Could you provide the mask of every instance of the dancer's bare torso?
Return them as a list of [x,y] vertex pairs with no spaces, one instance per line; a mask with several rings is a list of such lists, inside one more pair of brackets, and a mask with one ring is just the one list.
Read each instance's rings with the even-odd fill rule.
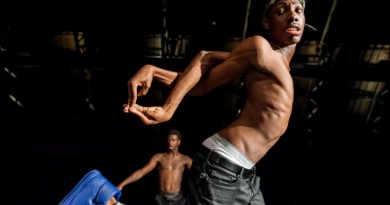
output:
[[[265,154],[277,141],[286,131],[291,113],[293,100],[293,81],[289,71],[288,62],[283,61],[284,59],[276,56],[281,54],[276,50],[274,50],[270,47],[262,46],[269,49],[269,51],[263,51],[268,53],[268,60],[259,60],[258,67],[262,66],[264,70],[249,64],[247,68],[241,68],[247,71],[244,74],[244,83],[247,94],[246,101],[238,118],[231,124],[219,132],[220,135],[231,143],[244,153],[252,162],[257,163]],[[248,59],[259,59],[258,56],[249,56],[258,54],[248,52],[247,54],[243,53],[233,54],[238,56],[235,60],[237,64],[241,61],[248,61]],[[245,65],[248,63],[243,63],[240,65]],[[231,58],[235,58],[233,55]]]

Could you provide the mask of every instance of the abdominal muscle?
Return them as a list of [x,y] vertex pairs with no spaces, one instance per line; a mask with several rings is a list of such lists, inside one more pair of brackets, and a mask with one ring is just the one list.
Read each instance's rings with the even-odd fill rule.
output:
[[183,170],[179,169],[173,169],[161,168],[163,169],[159,169],[159,173],[160,183],[159,188],[160,186],[160,191],[167,193],[176,193],[180,192],[181,188],[181,182]]
[[270,78],[264,78],[264,74],[256,72],[250,75],[250,77],[246,78],[247,98],[239,117],[231,124],[219,132],[218,133],[237,148],[249,158],[252,162],[256,163],[261,159],[286,131],[291,113],[293,98],[293,89],[292,80],[289,74],[283,81],[291,84],[280,84]]

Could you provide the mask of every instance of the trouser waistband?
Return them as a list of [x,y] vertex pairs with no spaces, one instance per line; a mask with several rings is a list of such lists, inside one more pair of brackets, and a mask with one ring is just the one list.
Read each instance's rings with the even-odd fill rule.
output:
[[232,172],[233,172],[246,178],[253,176],[256,174],[256,170],[254,166],[252,169],[247,169],[243,167],[236,164],[235,164],[219,154],[211,150],[204,146],[201,146],[199,152],[211,161],[219,165],[220,166],[225,168]]

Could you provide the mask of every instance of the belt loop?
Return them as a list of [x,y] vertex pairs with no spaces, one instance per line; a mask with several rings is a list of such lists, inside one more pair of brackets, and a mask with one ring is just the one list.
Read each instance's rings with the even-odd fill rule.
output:
[[207,149],[208,154],[207,152],[206,161],[208,163],[209,163],[209,159],[213,151],[212,150],[208,148],[203,145],[203,147],[206,151]]
[[243,167],[240,169],[239,176],[244,177],[244,174],[245,168]]
[[209,161],[209,159],[213,151],[211,150],[210,149],[207,155],[207,161]]

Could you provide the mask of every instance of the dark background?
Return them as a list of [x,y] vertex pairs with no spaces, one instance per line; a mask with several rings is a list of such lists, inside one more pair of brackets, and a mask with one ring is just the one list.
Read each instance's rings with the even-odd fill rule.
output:
[[[202,97],[186,97],[169,123],[145,126],[134,116],[122,113],[122,104],[127,101],[127,80],[146,62],[172,70],[183,71],[193,55],[200,49],[230,50],[225,45],[257,33],[262,2],[252,1],[247,32],[244,27],[248,1],[237,0],[231,1],[216,0],[208,1],[148,0],[126,2],[104,1],[90,3],[67,1],[47,3],[34,2],[2,2],[0,24],[0,95],[0,107],[4,196],[3,204],[58,204],[89,170],[98,169],[115,185],[134,171],[144,165],[154,153],[165,150],[164,136],[170,127],[179,129],[183,136],[180,151],[191,156],[203,140],[234,119],[244,97],[239,86],[239,79]],[[296,97],[290,125],[286,133],[257,165],[261,186],[267,205],[378,204],[382,204],[390,194],[389,161],[389,74],[389,37],[386,6],[379,0],[361,3],[347,1],[307,0],[306,21],[317,28],[317,32],[306,31],[291,65]],[[126,204],[150,204],[158,190],[157,174],[155,170],[139,181],[125,187],[120,201]],[[168,31],[167,46],[175,46],[179,39],[189,40],[185,52],[179,53],[157,48],[145,44],[145,40]],[[157,105],[162,103],[170,90],[155,82],[149,95],[138,99],[141,104]],[[83,42],[73,39],[77,49],[69,49],[59,46],[60,40],[53,42],[53,36],[70,35],[80,32]],[[314,53],[307,51],[315,45]],[[186,192],[186,180],[182,186]],[[335,10],[331,12],[334,2]]]

